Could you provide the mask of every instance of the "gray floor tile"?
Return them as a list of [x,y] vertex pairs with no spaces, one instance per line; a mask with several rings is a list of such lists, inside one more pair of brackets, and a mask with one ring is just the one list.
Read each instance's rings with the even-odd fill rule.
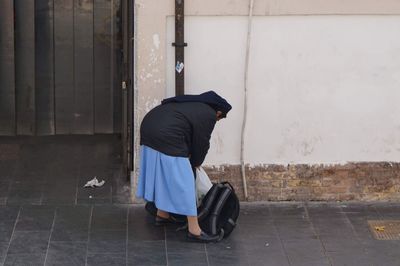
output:
[[162,227],[157,227],[152,224],[145,224],[147,225],[140,226],[130,225],[129,229],[128,230],[128,236],[130,241],[148,241],[165,240],[165,235],[164,228]]
[[46,262],[46,266],[54,266],[58,265],[61,266],[68,265],[72,266],[85,265],[86,255],[86,249],[87,245],[86,242],[50,242],[49,249],[47,255]]
[[117,171],[113,174],[115,175],[113,180],[112,187],[112,199],[114,204],[129,204],[133,203],[134,198],[132,198],[130,182],[126,178],[122,176],[122,171]]
[[88,253],[92,254],[107,253],[122,253],[126,252],[126,244],[127,238],[126,231],[95,231],[90,233],[90,240],[88,246]]
[[247,258],[247,253],[246,244],[245,244],[239,240],[229,238],[217,243],[212,243],[205,245],[206,252],[208,259],[210,265],[249,265]]
[[307,203],[306,209],[307,207],[308,216],[312,219],[318,218],[321,219],[334,219],[343,216],[342,209],[340,205],[336,203],[327,203],[320,202],[316,203]]
[[289,259],[291,264],[296,265],[329,265],[329,261],[324,252],[323,247],[321,243],[318,239],[311,239],[309,240],[291,240],[283,242],[284,249]]
[[[247,259],[248,265],[269,265],[286,266],[290,266],[289,262],[287,258],[280,255],[276,256],[274,255],[276,254],[268,254],[268,256],[261,256],[258,254],[254,253],[251,253],[247,254]],[[291,265],[295,265],[297,264],[293,264]],[[325,264],[320,264],[323,265]]]
[[68,227],[70,228],[65,228],[63,229],[59,227],[57,230],[53,231],[51,237],[51,241],[59,241],[72,242],[87,241],[88,237],[88,229],[76,228]]
[[95,206],[93,210],[91,229],[92,231],[101,230],[127,230],[127,208],[122,206]]
[[8,254],[31,254],[35,253],[41,254],[46,252],[48,245],[48,240],[51,232],[41,231],[36,232],[26,231],[17,231],[19,232],[14,232],[8,252]]
[[320,236],[320,239],[322,242],[326,251],[337,252],[344,252],[348,250],[354,250],[354,252],[358,251],[363,250],[363,246],[361,242],[357,239],[353,237],[346,237],[339,235],[334,235],[330,236]]
[[[111,185],[107,184],[102,187],[98,188],[84,188],[80,185],[78,186],[77,199],[78,204],[91,204],[95,203],[100,204],[112,203],[112,190]],[[92,178],[89,178],[85,181],[88,181],[93,178],[92,176]]]
[[8,196],[9,190],[11,184],[11,180],[5,180],[1,179],[1,176],[0,178],[0,198],[6,198]]
[[37,254],[11,254],[7,255],[4,265],[5,266],[42,266],[44,265],[45,257],[45,253],[39,253]]
[[362,219],[359,218],[355,219],[350,219],[351,224],[353,225],[354,235],[358,240],[362,242],[367,241],[373,240],[374,238],[371,232],[368,224],[367,219]]
[[16,160],[9,161],[5,161],[1,160],[0,163],[0,180],[10,180],[14,178],[15,171],[16,165]]
[[355,238],[355,232],[353,228],[353,227],[348,219],[343,217],[344,218],[339,219],[319,220],[314,220],[312,221],[315,230],[318,235],[326,237],[336,237],[340,236],[342,238]]
[[0,197],[0,207],[2,205],[6,205],[7,203],[7,199],[9,198],[5,197]]
[[171,241],[167,240],[167,249],[168,265],[184,265],[190,263],[193,265],[207,265],[207,257],[205,247],[205,245],[200,243],[193,243],[185,241]]
[[310,216],[310,220],[314,222],[315,223],[326,224],[331,223],[332,225],[345,223],[347,219],[345,214],[343,213],[338,213],[336,214],[332,214],[329,216],[324,216],[326,215],[321,216],[313,215],[315,216]]
[[133,241],[135,242],[129,241],[128,244],[128,265],[167,265],[166,256],[166,248],[165,241],[139,241],[141,242]]
[[292,225],[281,223],[275,223],[278,233],[281,239],[287,240],[306,239],[314,239],[316,234],[311,224],[307,222],[303,222],[298,222],[297,227],[296,225]]
[[[250,265],[247,260],[247,256],[244,251],[239,252],[235,251],[225,250],[220,250],[217,252],[212,252],[208,251],[207,253],[209,265],[212,266],[230,265],[235,266],[243,266]],[[254,265],[256,264],[251,264]]]
[[44,184],[42,183],[33,182],[20,183],[14,182],[11,186],[11,188],[8,196],[7,203],[9,205],[20,205],[24,204],[31,205],[37,205],[41,203],[42,193],[43,192]]
[[78,197],[76,201],[77,204],[80,205],[100,205],[98,206],[105,205],[111,205],[112,203],[112,199],[111,195],[110,197],[103,198],[105,197],[101,197],[90,195],[89,196],[82,198],[83,197]]
[[376,211],[382,216],[382,219],[400,219],[400,207],[399,205],[391,204],[381,204],[376,206],[375,207]]
[[10,241],[11,236],[16,222],[15,220],[0,220],[0,241],[2,242],[6,242]]
[[1,219],[0,220],[14,220],[16,219],[20,209],[19,207],[11,206],[0,206],[0,215]]
[[173,241],[167,240],[167,252],[170,253],[194,253],[199,252],[204,254],[205,250],[204,244],[195,242],[181,241]]
[[[48,162],[30,162],[31,158],[25,158],[21,160],[17,166],[17,170],[13,179],[14,182],[13,185],[14,187],[14,183],[18,184],[26,185],[30,182],[34,182],[44,184],[46,180],[48,174],[49,174],[44,167],[42,166]],[[28,163],[26,162],[29,161],[28,164],[34,164],[34,168],[30,165],[23,165]]]
[[304,206],[302,203],[293,203],[281,204],[277,203],[279,204],[272,204],[269,206],[272,217],[277,218],[282,218],[301,217],[306,216],[306,214]]
[[288,265],[288,259],[280,239],[276,238],[267,238],[257,238],[250,240],[246,240],[242,243],[243,247],[239,249],[246,251],[247,262],[251,265],[258,265],[264,263],[267,265]]
[[400,256],[399,252],[400,248],[400,241],[389,241],[377,240],[373,240],[365,243],[364,245],[367,255],[368,259],[375,265],[399,265],[400,260]]
[[128,236],[130,241],[148,241],[165,240],[165,231],[163,226],[154,226],[154,217],[147,214],[143,207],[137,208],[139,207],[134,207],[129,209],[128,228]]
[[[370,254],[366,260],[361,260],[361,264],[362,262],[363,261],[367,261],[365,262],[369,264],[363,264],[365,265],[382,266],[380,265],[389,266],[398,266],[399,264],[399,260],[398,256],[396,257],[386,257],[381,254],[379,255],[374,254]],[[359,258],[352,256],[348,258],[350,262],[352,261],[356,261],[356,263],[359,263]],[[351,264],[346,262],[345,266],[346,265],[357,265],[355,264]],[[343,258],[339,258],[342,259],[343,261]]]
[[[100,159],[95,162],[89,161],[88,162],[82,161],[80,165],[80,172],[78,180],[78,187],[83,189],[79,192],[83,195],[91,191],[99,194],[96,195],[109,195],[104,193],[106,193],[112,189],[111,187],[113,178],[114,171],[116,171],[113,166],[110,157]],[[100,188],[90,189],[82,187],[86,184],[86,182],[94,178],[94,177],[98,177],[99,181],[104,180],[106,184]],[[92,160],[95,158],[91,158]]]
[[55,207],[49,206],[22,206],[21,210],[15,230],[18,231],[49,231],[52,227],[55,214]]
[[51,241],[87,241],[88,237],[90,215],[91,211],[91,207],[85,206],[63,206],[58,208],[55,220],[54,227],[51,237]]
[[342,212],[347,216],[353,215],[355,216],[362,215],[363,217],[367,217],[369,216],[376,217],[380,215],[378,213],[372,204],[362,203],[349,203],[351,204],[341,205]]
[[[168,243],[187,243],[187,231],[186,229],[180,230],[182,231],[177,231],[178,226],[165,226],[165,231],[166,239]],[[193,243],[188,243],[191,244]]]
[[[327,254],[334,265],[352,266],[357,265],[363,265],[367,266],[370,265],[374,265],[373,261],[369,260],[366,254],[362,254],[354,252],[351,250],[346,250],[348,251],[338,252],[328,252]],[[379,265],[388,265],[386,264],[376,264]]]
[[168,265],[174,266],[189,265],[203,266],[207,266],[208,264],[207,258],[205,252],[203,253],[197,252],[177,253],[172,253],[168,252],[167,254],[168,258]]
[[[112,253],[108,254],[89,254],[87,258],[87,266],[121,266],[126,265],[126,254],[124,253]],[[141,264],[134,264],[137,265],[143,265]]]
[[[235,258],[240,257],[240,261],[246,261],[246,263],[248,263],[247,259],[247,255],[249,250],[247,247],[246,243],[240,241],[236,241],[228,238],[229,239],[224,239],[221,241],[217,243],[209,243],[205,245],[205,249],[210,261],[213,260],[211,261],[217,260],[221,255],[219,254],[233,254]],[[251,249],[255,246],[253,244],[253,247],[249,249]]]
[[[6,256],[9,244],[9,242],[0,242],[0,257],[4,258]],[[0,261],[1,263],[1,259]]]
[[88,206],[62,206],[57,208],[57,214],[55,222],[55,226],[60,225],[72,225],[76,226],[87,227],[88,225],[92,210],[92,207]]
[[126,194],[114,194],[114,191],[113,193],[112,200],[112,204],[133,204],[134,202],[134,200],[130,195]]
[[265,221],[257,221],[253,216],[253,220],[251,223],[245,222],[244,222],[240,219],[237,224],[237,226],[235,229],[232,234],[233,234],[239,237],[250,238],[262,236],[263,237],[274,237],[278,235],[278,231],[274,224],[275,223],[271,220]]
[[75,204],[76,200],[74,196],[59,196],[61,197],[53,198],[43,197],[41,203],[41,204],[49,206],[66,206]]
[[42,203],[43,204],[49,204],[53,205],[57,204],[61,205],[62,204],[66,205],[67,204],[75,204],[77,191],[76,185],[76,181],[72,179],[72,182],[65,182],[61,183],[61,182],[54,184],[50,184],[46,185],[43,192]]
[[252,222],[254,221],[253,217],[258,214],[263,221],[267,221],[272,219],[272,214],[269,207],[269,204],[257,203],[253,204],[249,204],[242,206],[241,210],[240,211],[240,219],[241,221]]

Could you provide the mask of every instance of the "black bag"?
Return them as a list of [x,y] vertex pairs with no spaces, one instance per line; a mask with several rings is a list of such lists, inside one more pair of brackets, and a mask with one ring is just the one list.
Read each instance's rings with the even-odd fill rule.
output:
[[[228,237],[234,229],[240,212],[240,203],[231,184],[227,182],[220,183],[215,183],[204,197],[198,209],[198,218],[200,226],[205,232],[211,235],[219,235],[220,239]],[[146,210],[155,217],[157,209],[153,202],[147,202],[145,206]],[[171,214],[177,222],[186,222],[186,216],[175,214]],[[179,228],[179,230],[186,229],[188,225]]]
[[215,183],[205,196],[202,201],[198,209],[198,218],[200,226],[206,233],[213,235],[220,235],[220,239],[228,237],[234,229],[239,215],[240,207],[239,201],[231,184],[227,182],[220,183]]

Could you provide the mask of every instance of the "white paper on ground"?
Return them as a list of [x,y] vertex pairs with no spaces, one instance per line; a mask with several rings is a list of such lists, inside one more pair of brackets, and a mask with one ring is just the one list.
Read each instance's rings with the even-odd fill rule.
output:
[[105,182],[103,179],[100,183],[97,178],[98,177],[94,177],[93,179],[87,182],[84,186],[85,187],[100,187],[104,185],[105,183]]

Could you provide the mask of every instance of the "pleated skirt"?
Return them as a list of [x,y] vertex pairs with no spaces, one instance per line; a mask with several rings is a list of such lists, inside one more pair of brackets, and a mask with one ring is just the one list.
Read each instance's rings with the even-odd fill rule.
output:
[[140,165],[138,183],[136,195],[138,198],[142,198],[147,201],[154,202],[158,209],[172,213],[190,216],[197,216],[195,189],[195,182],[193,172],[188,158],[170,156],[162,153],[147,146],[142,145],[140,149]]

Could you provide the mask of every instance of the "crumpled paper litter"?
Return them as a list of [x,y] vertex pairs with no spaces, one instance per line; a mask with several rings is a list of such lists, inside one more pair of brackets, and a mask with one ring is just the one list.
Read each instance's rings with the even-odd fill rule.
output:
[[99,182],[100,181],[96,178],[98,177],[94,177],[93,179],[87,182],[84,186],[85,187],[89,187],[93,188],[96,187],[100,187],[104,185],[105,183],[105,181],[103,180]]

